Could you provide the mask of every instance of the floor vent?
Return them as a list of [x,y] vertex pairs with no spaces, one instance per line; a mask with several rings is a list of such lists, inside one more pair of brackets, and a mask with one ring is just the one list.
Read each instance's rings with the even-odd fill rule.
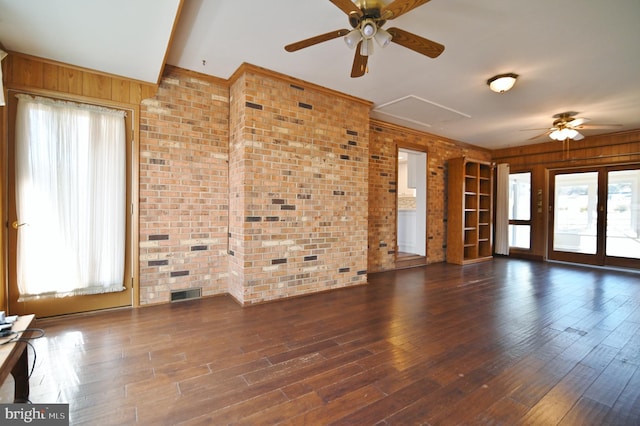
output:
[[171,302],[175,302],[193,299],[200,298],[201,296],[201,288],[192,288],[194,289],[181,290],[171,291]]

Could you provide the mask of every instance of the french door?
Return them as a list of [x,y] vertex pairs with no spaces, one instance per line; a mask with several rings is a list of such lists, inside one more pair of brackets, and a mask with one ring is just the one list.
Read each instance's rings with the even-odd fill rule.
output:
[[640,268],[640,165],[625,165],[576,170],[553,170],[550,175],[550,215],[548,259],[606,266],[616,266]]

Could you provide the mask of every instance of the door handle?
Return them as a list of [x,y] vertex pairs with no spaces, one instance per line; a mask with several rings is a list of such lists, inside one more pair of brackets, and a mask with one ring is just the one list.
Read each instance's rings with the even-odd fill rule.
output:
[[19,223],[16,221],[15,220],[12,224],[13,229],[17,229],[23,226],[28,225],[27,223]]

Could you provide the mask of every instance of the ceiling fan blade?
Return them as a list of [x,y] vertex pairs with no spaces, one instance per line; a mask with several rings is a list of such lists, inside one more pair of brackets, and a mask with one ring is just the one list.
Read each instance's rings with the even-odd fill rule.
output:
[[612,129],[623,126],[620,124],[595,124],[591,125],[587,124],[588,125],[584,125],[574,126],[572,123],[571,127],[581,129]]
[[363,76],[365,73],[367,68],[368,56],[364,56],[360,54],[360,49],[362,42],[361,40],[357,46],[355,50],[355,55],[351,73],[351,78],[355,78]]
[[534,140],[539,138],[550,134],[552,132],[550,131],[546,131],[546,132],[539,134],[528,139],[526,140]]
[[381,19],[387,20],[394,19],[408,12],[413,9],[426,3],[431,0],[396,0],[381,9]]
[[362,17],[363,13],[351,0],[330,0],[333,4],[343,11],[345,14],[349,15],[355,13],[360,17]]
[[590,119],[586,118],[576,118],[572,120],[567,122],[567,126],[568,125],[572,127],[577,127],[582,125],[585,123],[590,121]]
[[422,54],[432,58],[436,58],[444,51],[445,47],[441,44],[421,37],[395,27],[387,30],[392,36],[392,40],[391,41]]
[[344,36],[350,32],[346,29],[342,29],[323,34],[303,40],[285,46],[285,50],[289,52],[293,52],[316,44],[334,39],[339,37]]

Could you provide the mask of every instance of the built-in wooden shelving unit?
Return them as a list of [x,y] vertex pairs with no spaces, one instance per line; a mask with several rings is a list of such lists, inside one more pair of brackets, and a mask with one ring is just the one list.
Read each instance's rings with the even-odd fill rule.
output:
[[492,197],[493,187],[493,165],[489,162],[474,160],[463,157],[448,160],[448,213],[447,236],[447,263],[464,264],[488,260],[492,258],[493,248],[492,242],[493,236],[492,229],[493,213],[492,209],[493,203]]

